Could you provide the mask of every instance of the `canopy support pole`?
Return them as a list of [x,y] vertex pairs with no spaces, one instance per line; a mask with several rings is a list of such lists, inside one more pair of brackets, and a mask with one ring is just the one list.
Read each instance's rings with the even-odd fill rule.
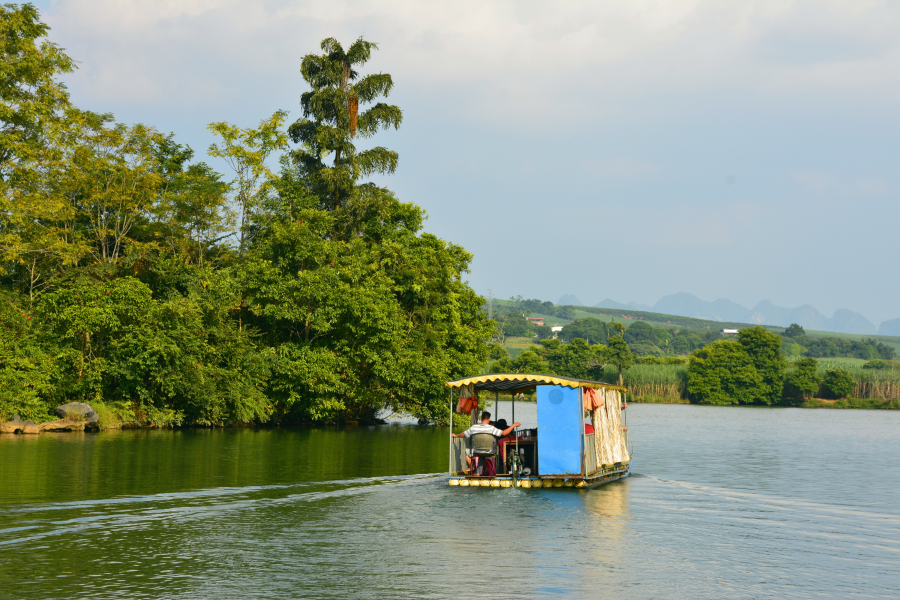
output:
[[584,415],[585,411],[584,398],[584,388],[579,387],[579,421],[581,429],[581,472],[582,476],[586,476],[586,460],[585,456],[586,448],[586,429],[584,421],[585,419]]
[[[519,452],[519,442],[518,429],[516,428],[514,432],[516,441],[515,456],[513,472],[513,486],[516,487],[517,473],[520,465],[519,464],[520,457]],[[512,419],[515,424],[515,394],[511,392],[512,400]]]
[[453,416],[454,412],[453,405],[453,388],[450,388],[450,402],[449,425],[449,450],[448,454],[449,458],[448,471],[451,476],[453,474],[452,470],[453,458]]

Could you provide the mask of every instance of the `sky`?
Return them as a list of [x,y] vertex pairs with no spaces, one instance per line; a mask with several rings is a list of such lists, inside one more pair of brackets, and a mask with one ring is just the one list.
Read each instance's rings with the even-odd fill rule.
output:
[[403,126],[360,144],[383,145],[400,153],[397,173],[377,181],[428,211],[427,230],[474,253],[468,280],[478,293],[555,300],[568,293],[591,305],[605,298],[651,304],[669,293],[690,292],[705,300],[726,298],[749,307],[764,299],[788,308],[810,303],[829,317],[839,307],[861,312],[874,323],[900,317],[900,1],[556,1],[350,2],[169,0],[36,2],[51,29],[50,38],[81,63],[77,72],[64,78],[76,105],[171,132],[224,174],[228,167],[204,155],[213,138],[206,124],[224,120],[248,128],[281,108],[300,118],[299,97],[307,89],[299,71],[303,55],[318,52],[321,39],[334,36],[346,46],[361,35],[380,46],[361,73],[388,72],[396,84],[388,101],[403,109]]

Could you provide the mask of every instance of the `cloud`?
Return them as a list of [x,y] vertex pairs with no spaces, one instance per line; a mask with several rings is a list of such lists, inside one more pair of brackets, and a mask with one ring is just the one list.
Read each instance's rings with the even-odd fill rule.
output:
[[661,169],[660,165],[647,161],[625,157],[600,158],[586,157],[582,162],[582,166],[592,177],[633,177],[658,171]]
[[[900,281],[891,258],[897,254],[897,109],[900,95],[900,1],[756,0],[453,1],[127,0],[68,0],[42,5],[53,39],[82,65],[67,81],[77,106],[155,125],[202,150],[211,140],[205,124],[220,119],[250,127],[279,107],[297,114],[300,95],[307,89],[299,73],[301,59],[331,35],[347,44],[361,35],[381,46],[363,72],[391,72],[397,86],[389,101],[404,108],[404,127],[375,140],[401,152],[400,168],[386,185],[429,211],[428,230],[474,251],[473,285],[552,299],[568,291],[602,298],[608,292],[570,289],[565,282],[615,280],[625,297],[654,298],[679,290],[750,303],[763,296],[784,303],[863,309],[876,320],[895,317]],[[880,284],[876,294],[866,287],[822,285],[837,271]],[[849,229],[866,243],[846,243]]]
[[372,68],[394,73],[400,89],[444,99],[444,107],[475,119],[511,127],[530,119],[532,126],[567,127],[626,113],[635,99],[707,89],[735,88],[773,95],[826,90],[871,95],[887,102],[900,100],[900,81],[884,75],[900,69],[900,4],[885,2],[734,2],[702,1],[510,2],[459,1],[450,3],[394,1],[352,2],[73,0],[53,5],[44,12],[56,38],[82,63],[82,71],[71,80],[73,88],[94,98],[149,104],[165,102],[180,106],[235,105],[278,84],[300,92],[299,63],[303,55],[317,50],[318,40],[331,35],[348,42],[361,34],[382,44]]
[[819,194],[825,194],[842,198],[850,196],[882,196],[888,193],[890,187],[883,179],[871,177],[863,177],[850,180],[828,172],[809,170],[796,170],[791,173],[794,180],[804,189]]

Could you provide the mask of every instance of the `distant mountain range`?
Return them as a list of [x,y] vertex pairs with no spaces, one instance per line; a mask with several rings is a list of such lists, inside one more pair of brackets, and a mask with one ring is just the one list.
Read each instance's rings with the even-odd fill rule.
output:
[[584,306],[585,304],[580,301],[575,295],[567,294],[562,296],[556,304],[563,306],[567,305],[574,306]]
[[[661,298],[655,305],[651,306],[634,302],[624,303],[607,298],[594,305],[598,307],[652,312],[718,321],[786,326],[796,323],[807,329],[812,330],[869,335],[876,335],[876,327],[861,314],[845,309],[837,309],[832,317],[827,318],[811,305],[805,305],[795,308],[786,308],[777,306],[766,300],[760,302],[750,310],[730,300],[720,299],[712,302],[704,301],[689,293],[678,293]],[[900,318],[882,322],[877,331],[878,335],[900,335]],[[584,305],[574,295],[564,295],[557,304]]]

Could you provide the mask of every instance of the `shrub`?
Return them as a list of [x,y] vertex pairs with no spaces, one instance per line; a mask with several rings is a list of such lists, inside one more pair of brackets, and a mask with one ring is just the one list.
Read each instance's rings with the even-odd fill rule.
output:
[[748,352],[741,343],[729,340],[720,340],[695,351],[692,355],[687,369],[688,379],[688,390],[692,398],[701,403],[726,405],[731,404],[749,404],[763,397],[767,389]]
[[798,360],[795,364],[795,370],[787,376],[785,384],[785,396],[795,398],[801,397],[805,399],[818,392],[820,380],[817,374],[818,361],[813,358],[805,358]]
[[786,362],[781,347],[781,337],[758,326],[741,329],[737,339],[743,346],[762,380],[763,387],[758,399],[764,403],[771,404],[779,401],[783,393]]
[[830,369],[825,372],[823,380],[823,388],[827,397],[836,399],[845,398],[853,391],[854,383],[853,379],[848,371],[839,368],[837,369]]

